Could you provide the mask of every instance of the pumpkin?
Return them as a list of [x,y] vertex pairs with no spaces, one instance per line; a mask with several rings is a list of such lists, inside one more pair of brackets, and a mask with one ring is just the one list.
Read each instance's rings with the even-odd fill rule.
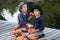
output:
[[28,40],[27,36],[24,34],[21,35],[24,37],[24,40]]
[[34,28],[33,27],[29,27],[28,32],[29,34],[33,34],[33,33]]
[[22,32],[22,30],[18,29],[16,31],[17,35],[18,34]]
[[29,39],[23,36],[20,36],[15,39],[17,40],[27,40]]
[[18,29],[14,31],[13,32],[14,35],[19,34],[23,31],[19,29]]
[[13,34],[16,35],[17,34],[16,31],[13,31]]
[[33,33],[30,28],[29,30],[28,28],[28,33],[31,34]]
[[20,36],[15,39],[17,40],[24,40],[24,37],[22,36]]
[[37,38],[38,37],[35,36],[31,37],[31,40],[37,40]]

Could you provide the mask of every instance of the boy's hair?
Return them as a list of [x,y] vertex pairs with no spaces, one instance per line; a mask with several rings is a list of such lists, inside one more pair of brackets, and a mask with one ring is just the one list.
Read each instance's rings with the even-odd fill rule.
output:
[[27,4],[26,5],[28,4],[25,2],[21,2],[19,6],[19,11],[22,12],[21,10],[23,5]]
[[38,5],[34,5],[31,10],[34,14],[34,9],[37,9],[42,12],[39,14],[42,15],[43,14],[42,7]]

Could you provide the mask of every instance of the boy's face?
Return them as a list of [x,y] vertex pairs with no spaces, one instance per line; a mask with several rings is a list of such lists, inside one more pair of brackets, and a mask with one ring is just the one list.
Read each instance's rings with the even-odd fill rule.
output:
[[37,9],[34,9],[34,14],[35,16],[39,16],[41,12]]
[[27,4],[24,4],[22,7],[21,11],[25,13],[27,12]]

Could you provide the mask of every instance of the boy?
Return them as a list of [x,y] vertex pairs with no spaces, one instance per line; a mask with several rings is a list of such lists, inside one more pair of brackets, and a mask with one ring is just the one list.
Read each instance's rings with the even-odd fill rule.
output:
[[35,30],[32,31],[35,33],[28,35],[28,38],[30,38],[34,36],[37,36],[35,37],[40,38],[44,36],[43,29],[44,31],[44,19],[42,14],[43,14],[41,6],[37,5],[34,5],[32,11],[34,14],[34,18],[33,16],[34,20],[34,26]]

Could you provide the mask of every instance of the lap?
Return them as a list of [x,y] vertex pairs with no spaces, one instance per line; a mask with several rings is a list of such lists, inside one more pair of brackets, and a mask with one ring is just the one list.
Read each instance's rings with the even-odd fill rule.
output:
[[34,36],[38,37],[38,36],[43,34],[43,32],[35,32],[37,33],[30,34],[29,33],[28,38],[30,38]]

